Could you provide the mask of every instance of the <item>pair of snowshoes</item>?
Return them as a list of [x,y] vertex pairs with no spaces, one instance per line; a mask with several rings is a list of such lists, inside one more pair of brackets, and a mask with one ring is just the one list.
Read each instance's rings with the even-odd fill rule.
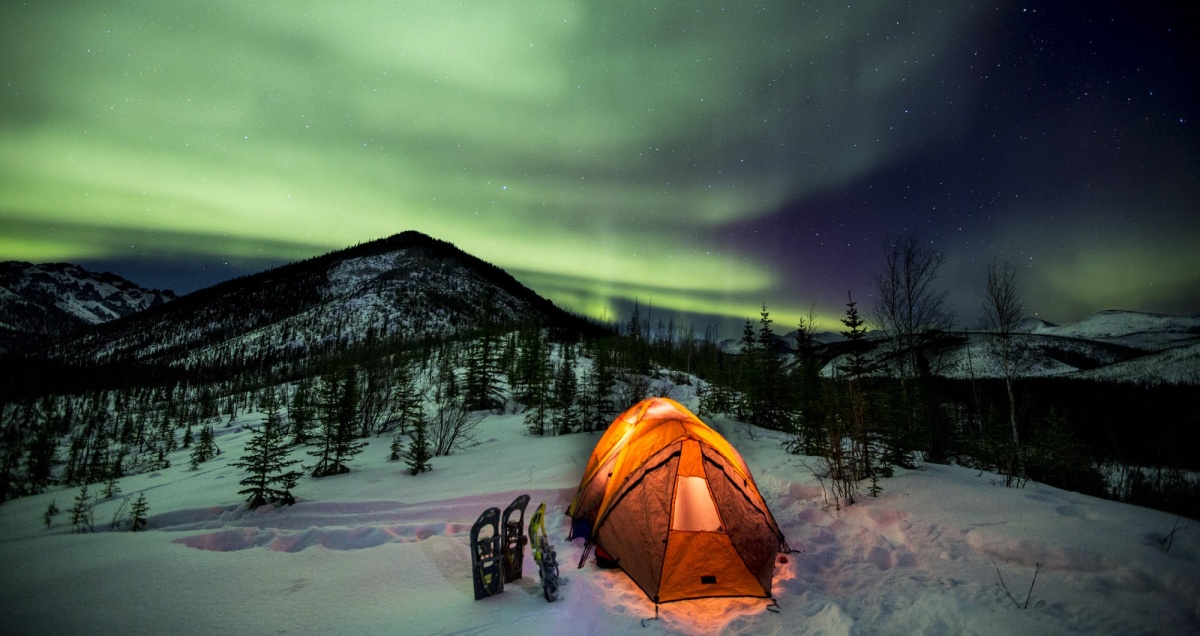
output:
[[529,501],[529,495],[519,495],[502,513],[498,507],[487,508],[472,527],[470,535],[475,596],[476,600],[502,592],[505,585],[523,577],[524,548],[527,543],[533,545],[533,555],[539,569],[539,577],[546,600],[552,602],[557,599],[559,579],[556,553],[547,536],[544,519],[545,503],[540,503],[529,524],[527,537],[524,533],[524,514]]
[[502,513],[498,507],[487,508],[473,525],[470,536],[475,596],[476,600],[502,592],[506,582],[511,582],[522,578],[524,550],[527,540],[523,533],[524,523],[524,513],[529,501],[529,495],[519,495]]

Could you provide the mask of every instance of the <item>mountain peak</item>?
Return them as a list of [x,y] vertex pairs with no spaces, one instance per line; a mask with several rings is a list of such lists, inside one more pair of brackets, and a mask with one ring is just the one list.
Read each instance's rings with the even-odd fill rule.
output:
[[489,325],[529,323],[580,329],[584,321],[554,306],[501,269],[440,240],[412,230],[200,289],[174,302],[89,331],[58,348],[56,355],[88,363],[111,359],[152,361],[169,365],[209,364],[227,360],[279,360],[311,352],[328,351],[375,339],[419,340],[468,333]]

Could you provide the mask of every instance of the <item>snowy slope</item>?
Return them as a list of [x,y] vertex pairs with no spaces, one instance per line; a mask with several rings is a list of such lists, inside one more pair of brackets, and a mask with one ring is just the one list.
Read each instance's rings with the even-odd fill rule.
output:
[[[564,542],[568,522],[563,514],[598,434],[530,439],[518,415],[489,416],[482,425],[476,446],[433,461],[433,471],[412,478],[400,463],[387,462],[388,440],[373,440],[347,475],[300,482],[294,507],[246,511],[236,493],[242,473],[230,466],[262,415],[248,412],[217,433],[223,454],[194,471],[187,470],[187,450],[174,453],[170,469],[121,479],[122,498],[145,493],[150,505],[150,531],[70,534],[64,512],[46,529],[40,518],[51,499],[66,510],[77,492],[74,488],[12,501],[0,507],[0,598],[4,599],[4,624],[10,633],[612,634],[683,633],[770,634],[1058,634],[1200,634],[1200,522],[1181,519],[1169,552],[1158,543],[1178,521],[1171,515],[1037,485],[1008,490],[993,474],[930,464],[885,481],[883,494],[839,512],[824,504],[820,485],[800,457],[785,454],[776,434],[719,418],[711,423],[742,452],[793,549],[776,567],[774,585],[778,614],[762,599],[716,599],[665,604],[656,623],[654,606],[620,570],[574,569],[582,546]],[[505,505],[519,492],[548,503],[551,538],[557,545],[566,582],[556,603],[546,603],[538,593],[531,556],[526,555],[525,577],[494,598],[473,601],[467,535],[471,523],[485,507]],[[102,530],[121,509],[121,499],[100,502],[94,518]],[[1021,603],[1029,592],[1029,609],[1017,608],[1000,583]],[[675,394],[693,408],[694,396]]]
[[1037,334],[1071,338],[1080,338],[1113,343],[1155,351],[1165,349],[1180,343],[1200,339],[1200,316],[1181,316],[1114,310],[1099,312],[1074,323],[1061,326],[1042,325],[1032,332]]
[[[1148,384],[1200,384],[1200,316],[1173,316],[1123,311],[1104,311],[1069,325],[1057,326],[1031,317],[1022,321],[1012,339],[1017,354],[1014,372],[1017,377],[1076,377]],[[978,330],[945,334],[940,343],[926,352],[936,372],[946,377],[962,379],[1003,377],[1003,365],[990,334]],[[844,354],[832,354],[824,372],[829,375],[846,362]],[[826,343],[826,350],[838,352],[845,339]],[[885,347],[867,356],[870,361],[882,361]]]
[[158,311],[146,312],[88,332],[51,350],[52,357],[91,363],[118,359],[154,362],[185,368],[244,360],[273,360],[325,352],[373,338],[401,337],[414,340],[429,337],[441,337],[481,327],[485,321],[575,324],[575,319],[495,267],[461,251],[449,244],[412,231],[231,281],[190,294]]
[[93,272],[75,265],[60,263],[33,264],[24,262],[9,261],[0,263],[0,329],[9,330],[17,335],[59,335],[90,325],[111,321],[177,299],[172,291],[145,289],[115,274]]
[[1078,377],[1090,379],[1123,382],[1136,382],[1144,384],[1200,384],[1200,342],[1194,341],[1189,343],[1155,352],[1139,358],[1120,362],[1092,370],[1079,372]]

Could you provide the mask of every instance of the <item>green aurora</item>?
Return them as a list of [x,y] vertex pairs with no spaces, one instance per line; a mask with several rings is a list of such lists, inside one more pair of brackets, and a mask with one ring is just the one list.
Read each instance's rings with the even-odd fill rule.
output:
[[[947,285],[981,287],[980,268],[994,252],[1031,265],[1025,280],[1030,307],[1063,320],[1108,307],[1199,311],[1197,156],[1191,131],[1155,135],[1168,155],[1152,167],[1161,182],[1133,188],[1106,178],[1108,163],[1053,190],[1033,189],[1025,199],[965,185],[973,176],[950,174],[958,189],[937,214],[940,191],[882,201],[856,195],[880,182],[895,194],[900,171],[976,135],[979,113],[990,104],[980,75],[994,72],[974,58],[1004,59],[1007,30],[1021,9],[1013,5],[975,9],[964,3],[768,3],[523,1],[517,2],[172,2],[5,3],[0,14],[0,258],[41,262],[229,263],[230,273],[243,273],[412,229],[438,237],[501,267],[566,308],[618,320],[632,298],[665,312],[738,320],[767,305],[785,331],[814,305],[822,327],[836,327],[847,288],[866,298],[883,236],[909,230],[928,237],[948,254]],[[1090,199],[1118,208],[1081,235],[1078,224],[1096,213]],[[986,159],[1028,165],[1032,157],[1005,146]],[[805,228],[837,222],[829,242]],[[1054,175],[1060,158],[1041,156]],[[1046,217],[1059,219],[1049,231],[1037,224]],[[947,178],[931,172],[921,182]]]

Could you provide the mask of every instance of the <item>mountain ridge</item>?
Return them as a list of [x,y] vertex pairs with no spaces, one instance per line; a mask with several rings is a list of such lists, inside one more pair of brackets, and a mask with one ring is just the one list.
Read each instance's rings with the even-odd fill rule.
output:
[[[1065,377],[1151,384],[1200,384],[1200,315],[1174,315],[1123,310],[1104,310],[1071,323],[1055,325],[1034,317],[1023,318],[1012,337],[1015,354],[1015,377]],[[933,362],[936,375],[957,379],[975,379],[1003,377],[1002,367],[989,332],[977,330],[943,332],[927,347],[926,356]],[[825,373],[831,373],[845,362],[844,339],[819,338],[821,355],[828,360]],[[877,348],[871,358],[885,363],[886,354]],[[880,340],[867,338],[877,346]]]
[[171,303],[85,330],[44,350],[51,358],[83,364],[114,362],[152,363],[172,366],[241,364],[249,360],[275,360],[331,350],[379,338],[423,339],[468,332],[493,323],[535,322],[568,328],[585,329],[585,320],[562,310],[499,268],[448,243],[412,230],[212,285],[184,296]]
[[179,297],[172,291],[145,288],[112,272],[95,272],[78,265],[60,262],[36,264],[19,261],[0,262],[0,347],[7,350],[29,341],[40,341],[60,337],[87,327],[114,320],[174,301]]
[[[115,363],[178,368],[224,366],[301,357],[380,339],[418,340],[466,333],[492,323],[536,322],[580,330],[597,326],[563,310],[503,270],[446,242],[415,231],[407,231],[222,282],[177,298],[170,290],[147,290],[114,274],[98,274],[70,264],[35,265],[12,262],[0,264],[0,283],[24,271],[26,280],[59,281],[48,291],[33,291],[33,300],[20,296],[31,286],[0,285],[0,308],[26,306],[44,325],[17,329],[0,320],[7,342],[29,341],[24,351],[55,363],[87,367]],[[1068,324],[1055,325],[1032,315],[1021,320],[1014,338],[1022,352],[1021,377],[1070,376],[1157,383],[1200,384],[1200,316],[1182,316],[1123,310],[1104,310]],[[931,351],[941,375],[954,378],[998,377],[999,371],[987,332],[968,330],[942,333]],[[828,373],[833,373],[844,356],[842,335],[822,332],[813,336]],[[131,298],[113,307],[97,303],[125,288]],[[784,353],[792,348],[793,333],[776,336]],[[721,343],[728,354],[741,351],[736,340]],[[867,340],[879,346],[879,333],[870,331]],[[52,298],[54,289],[62,292],[62,298]]]

